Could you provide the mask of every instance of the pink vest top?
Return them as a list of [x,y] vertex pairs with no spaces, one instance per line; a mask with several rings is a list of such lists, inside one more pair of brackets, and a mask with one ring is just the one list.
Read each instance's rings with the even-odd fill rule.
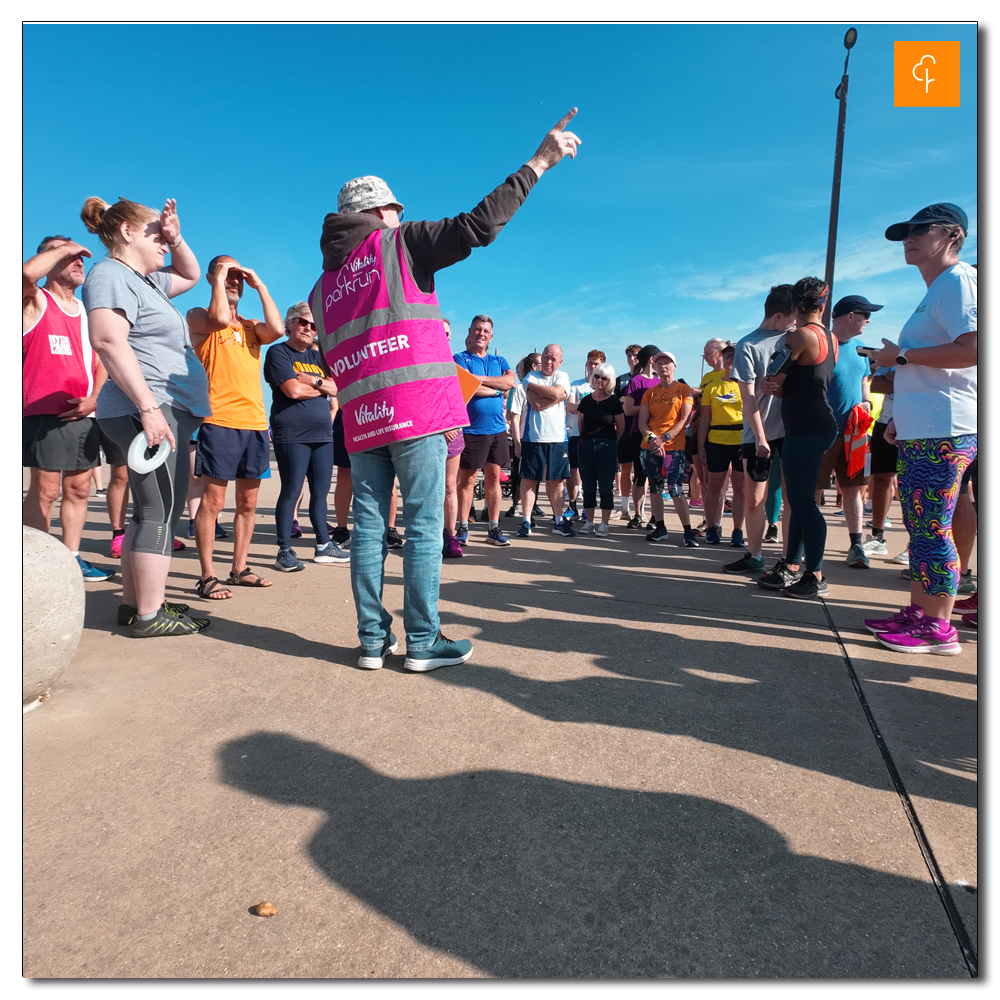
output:
[[45,414],[56,415],[70,409],[69,399],[88,397],[94,389],[95,356],[91,348],[86,322],[86,313],[79,301],[80,311],[76,316],[67,315],[51,294],[41,288],[46,307],[33,327],[22,335],[22,411],[24,416]]
[[310,304],[317,323],[320,349],[337,386],[347,449],[351,454],[468,425],[469,420],[435,294],[422,292],[412,278],[398,229],[378,229],[357,247],[341,269],[324,272],[311,293]]

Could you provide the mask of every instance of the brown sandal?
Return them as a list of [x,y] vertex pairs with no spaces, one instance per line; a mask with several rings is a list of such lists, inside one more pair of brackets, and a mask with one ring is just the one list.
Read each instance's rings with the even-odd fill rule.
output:
[[199,579],[196,585],[195,590],[198,595],[203,598],[213,600],[223,600],[232,598],[232,593],[226,587],[221,584],[217,577],[212,576],[204,579]]
[[[231,572],[226,583],[231,586],[254,587],[263,588],[270,587],[272,583],[253,572],[251,568],[248,566],[238,573],[235,571]],[[255,579],[251,581],[245,578],[252,575]]]

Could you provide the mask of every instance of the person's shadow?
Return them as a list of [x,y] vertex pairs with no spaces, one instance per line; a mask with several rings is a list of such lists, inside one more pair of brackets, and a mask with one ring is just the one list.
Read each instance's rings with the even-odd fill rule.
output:
[[490,975],[508,977],[967,977],[968,973],[932,885],[858,866],[794,854],[777,831],[739,809],[689,795],[598,787],[513,772],[489,770],[427,779],[395,779],[378,773],[353,758],[285,734],[260,732],[224,744],[218,752],[223,781],[249,794],[324,812],[328,818],[307,846],[312,862],[332,881],[427,945],[458,957]]

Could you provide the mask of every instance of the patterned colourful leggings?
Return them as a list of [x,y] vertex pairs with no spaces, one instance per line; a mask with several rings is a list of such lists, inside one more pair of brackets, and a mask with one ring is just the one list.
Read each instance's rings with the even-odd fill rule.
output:
[[911,580],[920,582],[923,592],[930,596],[955,596],[960,582],[960,563],[953,537],[952,521],[963,473],[977,455],[977,434],[947,438],[899,441],[897,467],[899,491],[905,525],[909,534]]

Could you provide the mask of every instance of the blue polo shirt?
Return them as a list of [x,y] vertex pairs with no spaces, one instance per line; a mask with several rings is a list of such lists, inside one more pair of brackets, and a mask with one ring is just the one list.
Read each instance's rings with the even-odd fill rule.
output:
[[839,345],[838,359],[832,373],[828,389],[828,399],[838,424],[839,432],[843,434],[851,409],[862,401],[861,381],[869,376],[870,366],[868,359],[858,354],[856,348],[865,344],[861,337],[857,337]]
[[[465,434],[482,435],[489,435],[505,433],[507,429],[505,417],[505,401],[503,397],[474,397],[467,404],[470,425],[464,429]],[[498,377],[510,370],[510,366],[502,356],[490,354],[480,357],[466,350],[453,356],[455,363],[478,377]]]

